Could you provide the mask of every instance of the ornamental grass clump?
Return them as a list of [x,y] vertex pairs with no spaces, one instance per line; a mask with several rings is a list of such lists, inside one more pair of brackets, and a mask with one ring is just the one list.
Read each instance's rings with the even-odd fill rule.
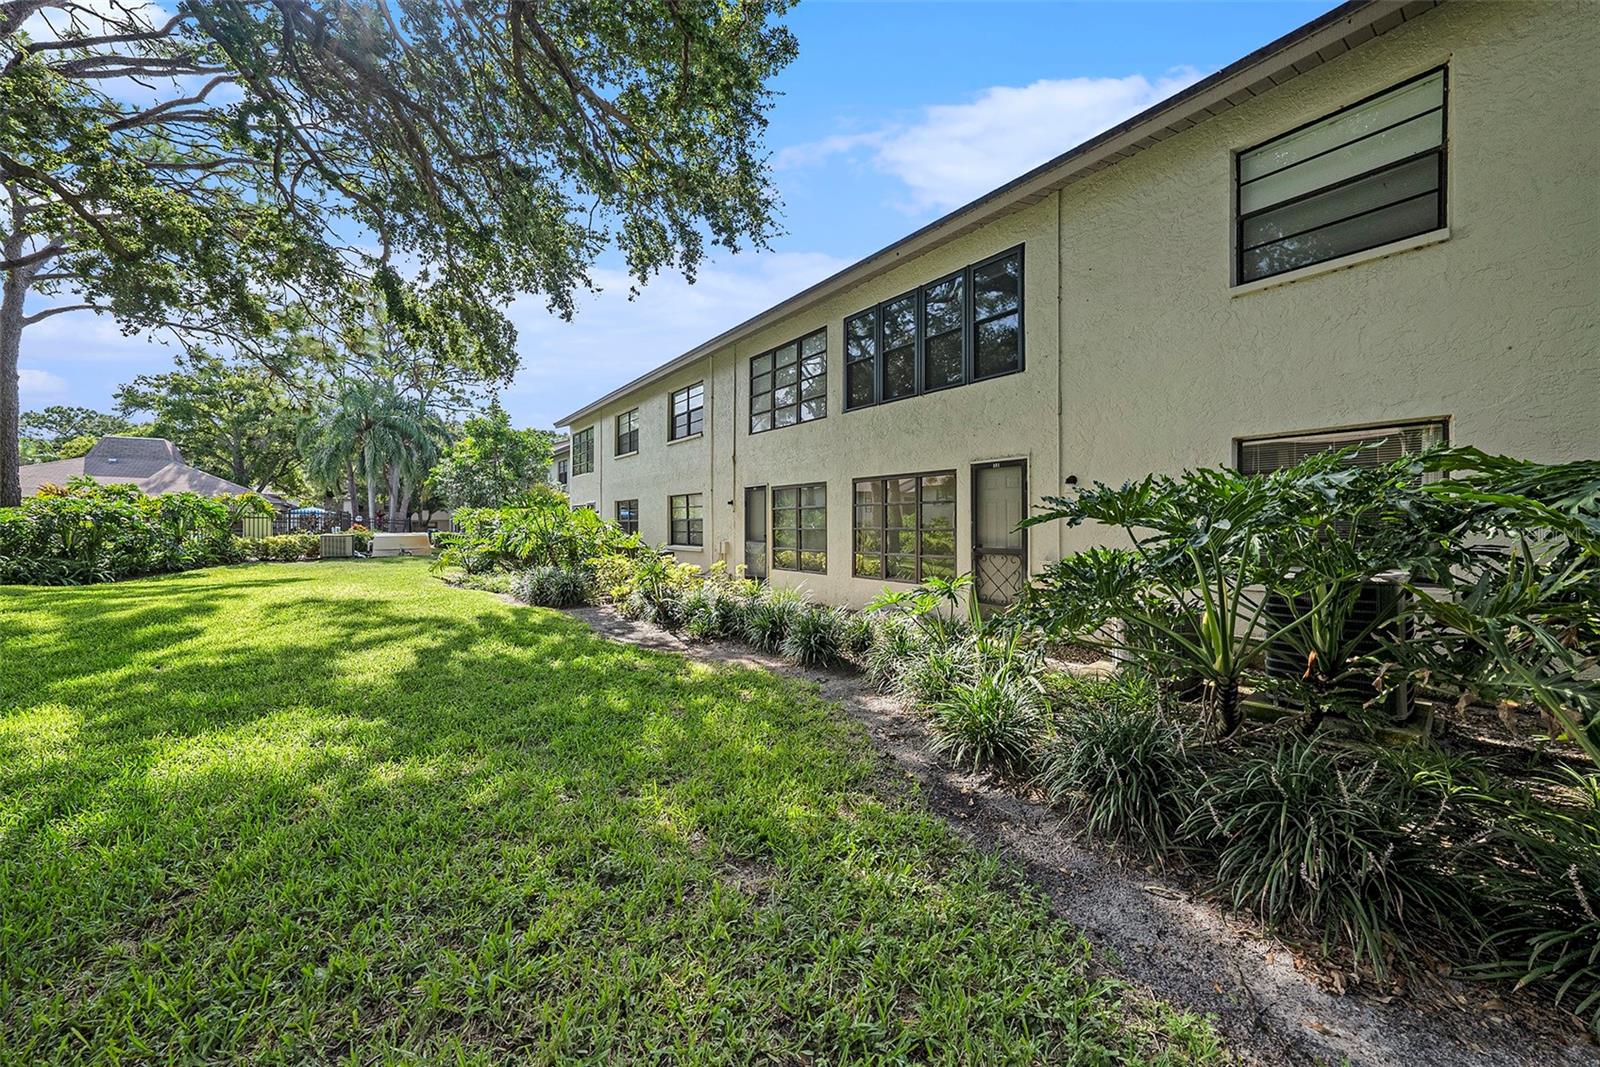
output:
[[897,614],[867,613],[861,617],[870,619],[871,633],[868,645],[862,656],[864,672],[871,683],[881,691],[893,691],[898,687],[904,668],[927,642],[920,629],[913,620]]
[[1055,699],[1054,730],[1040,757],[1039,783],[1051,803],[1061,805],[1094,836],[1149,854],[1165,854],[1188,810],[1200,772],[1193,729],[1163,712],[1154,683],[1144,674],[1124,672],[1104,680],[1063,677],[1051,689]]
[[683,626],[685,635],[693,640],[706,641],[742,633],[744,605],[738,596],[719,585],[708,582],[686,593],[683,602],[684,621]]
[[973,770],[992,769],[1008,773],[1020,773],[1028,768],[1047,728],[1047,720],[1037,688],[1002,668],[984,672],[971,681],[956,682],[929,710],[930,751],[956,765]]
[[783,655],[797,665],[808,667],[826,667],[838,664],[843,659],[846,616],[840,609],[819,605],[802,605],[789,616],[787,627],[780,647]]
[[807,604],[798,590],[767,587],[747,605],[744,615],[744,638],[763,651],[777,652],[781,650],[791,622]]
[[1199,778],[1195,802],[1178,831],[1189,842],[1211,853],[1217,890],[1270,925],[1319,935],[1325,952],[1339,947],[1351,953],[1358,974],[1363,968],[1382,981],[1388,971],[1391,949],[1402,940],[1410,941],[1444,917],[1468,915],[1458,889],[1437,870],[1424,826],[1432,813],[1411,784],[1376,759],[1342,759],[1326,746],[1295,738],[1218,762]]
[[1596,1034],[1600,1036],[1600,775],[1563,768],[1560,773],[1537,783],[1534,791],[1503,792],[1489,797],[1488,828],[1465,844],[1459,866],[1485,930],[1481,951],[1491,961],[1467,972],[1477,977],[1515,981],[1517,988],[1532,986],[1548,991],[1557,1005],[1573,1013]]
[[530,568],[518,575],[511,584],[511,592],[515,599],[531,605],[556,608],[576,606],[587,602],[592,592],[592,579],[588,573],[579,568],[544,565]]

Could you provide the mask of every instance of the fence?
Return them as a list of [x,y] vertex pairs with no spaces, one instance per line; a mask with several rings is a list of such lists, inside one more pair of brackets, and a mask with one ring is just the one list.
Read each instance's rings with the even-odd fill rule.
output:
[[[276,535],[305,533],[316,534],[347,531],[358,521],[347,511],[285,512],[280,511],[269,517],[246,517],[234,529],[242,536],[254,538]],[[376,520],[361,520],[360,524],[372,532],[388,532],[401,533],[451,529],[449,518],[426,521],[406,517]]]

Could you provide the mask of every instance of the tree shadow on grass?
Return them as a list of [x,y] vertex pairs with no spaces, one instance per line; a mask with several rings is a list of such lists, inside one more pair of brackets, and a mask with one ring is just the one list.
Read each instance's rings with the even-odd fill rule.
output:
[[[0,691],[16,701],[0,718],[0,969],[0,1049],[35,1057],[73,1031],[90,1049],[139,1039],[166,1053],[257,1061],[366,1058],[383,1048],[493,1060],[541,1048],[548,1058],[649,1046],[678,1053],[727,1042],[760,1056],[811,1047],[836,1060],[851,1050],[910,1041],[1002,1025],[1023,1033],[1063,1007],[971,975],[967,954],[1078,974],[1077,942],[1055,925],[1020,921],[988,887],[995,874],[927,816],[882,805],[871,793],[867,750],[806,686],[753,669],[717,669],[603,640],[566,616],[435,585],[414,567],[371,572],[372,590],[335,567],[326,588],[297,572],[155,582],[27,600],[32,619],[7,646],[42,653]],[[97,634],[88,619],[122,620]],[[1047,1001],[1067,986],[1038,985]]]

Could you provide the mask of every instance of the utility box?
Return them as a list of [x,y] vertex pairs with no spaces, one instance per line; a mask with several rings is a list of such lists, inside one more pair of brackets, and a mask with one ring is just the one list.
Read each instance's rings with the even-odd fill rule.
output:
[[272,535],[272,517],[267,515],[251,514],[242,517],[242,537],[249,539],[263,539]]
[[319,554],[321,559],[354,558],[354,538],[352,534],[346,533],[326,533],[319,536]]

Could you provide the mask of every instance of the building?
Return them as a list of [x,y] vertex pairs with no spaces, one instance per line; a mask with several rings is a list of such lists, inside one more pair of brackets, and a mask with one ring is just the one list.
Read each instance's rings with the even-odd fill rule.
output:
[[834,602],[861,604],[889,583],[973,570],[982,600],[1006,602],[1031,570],[1108,535],[1091,528],[1013,528],[1032,504],[1069,486],[1222,463],[1260,470],[1350,440],[1381,440],[1402,451],[1440,440],[1551,462],[1600,454],[1600,73],[1600,11],[1580,4],[1355,1],[1324,15],[1179,94],[571,413],[571,495],[702,566],[721,559]]
[[[43,485],[64,485],[74,478],[87,475],[104,484],[132,484],[148,495],[178,492],[191,492],[210,497],[252,492],[249,488],[188,465],[176,445],[165,438],[107,436],[102,438],[82,457],[25,465],[19,468],[22,497],[35,496]],[[263,492],[275,506],[286,506],[287,502],[275,493]]]
[[570,437],[564,437],[553,444],[551,462],[547,470],[547,479],[549,483],[564,492],[567,491],[570,478]]

